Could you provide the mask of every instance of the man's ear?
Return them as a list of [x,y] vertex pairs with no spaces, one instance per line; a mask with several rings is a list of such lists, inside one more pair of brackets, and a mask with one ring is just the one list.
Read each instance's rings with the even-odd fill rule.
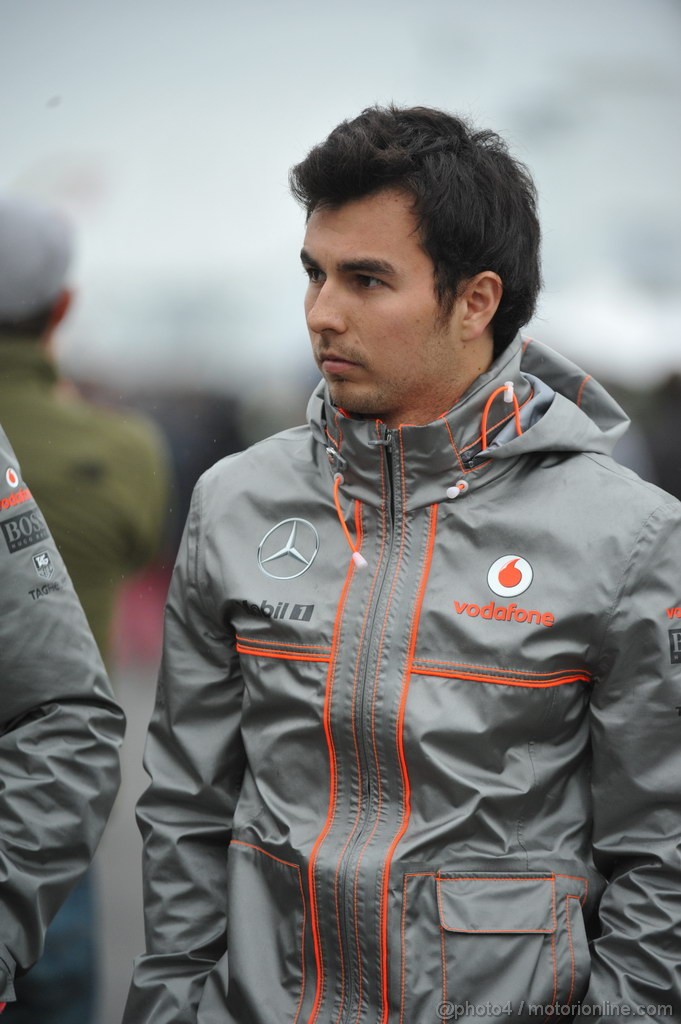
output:
[[64,288],[59,294],[54,302],[49,321],[43,336],[43,339],[48,345],[52,335],[60,323],[63,321],[72,305],[74,294],[72,290]]
[[500,276],[492,271],[482,271],[469,280],[465,285],[459,296],[462,310],[461,329],[461,336],[463,341],[470,341],[477,340],[487,329],[499,305],[503,292],[503,286]]

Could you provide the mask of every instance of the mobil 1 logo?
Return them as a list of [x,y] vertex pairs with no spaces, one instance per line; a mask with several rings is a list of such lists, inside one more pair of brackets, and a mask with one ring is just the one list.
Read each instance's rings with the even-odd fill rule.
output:
[[669,630],[670,651],[671,663],[674,664],[681,664],[681,628]]
[[38,508],[16,515],[0,523],[5,542],[10,553],[15,553],[42,541],[49,537],[49,532]]
[[243,599],[240,603],[246,613],[270,619],[281,620],[287,619],[291,621],[307,622],[311,620],[315,608],[314,604],[291,604],[287,602],[279,602],[276,606],[265,600],[258,605]]

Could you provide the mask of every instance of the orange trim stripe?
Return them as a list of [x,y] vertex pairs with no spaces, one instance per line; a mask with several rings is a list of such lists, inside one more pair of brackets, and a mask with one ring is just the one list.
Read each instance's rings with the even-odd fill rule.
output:
[[[510,677],[517,677],[521,679],[531,676],[539,680],[547,680],[565,677],[566,669],[549,672],[539,672],[526,669],[514,669],[507,666],[495,666],[464,662],[457,662],[440,659],[420,658],[415,663],[422,667],[431,665],[443,667],[453,667],[468,670],[483,670],[486,674],[504,673],[503,678]],[[573,671],[583,672],[590,676],[586,669]]]
[[279,651],[274,649],[246,646],[237,642],[236,649],[238,653],[246,655],[275,659],[327,663],[331,660],[330,655],[318,655],[303,653],[299,653],[288,651]]
[[234,845],[249,848],[266,856],[280,863],[285,866],[293,868],[300,872],[299,866],[293,862],[289,862],[280,858],[269,852],[263,848],[251,843],[240,840],[236,840],[232,839],[229,845],[232,846]]
[[355,572],[355,564],[351,558],[337,609],[332,640],[332,652],[328,671],[323,716],[323,722],[329,760],[330,781],[329,786],[329,803],[324,827],[315,842],[310,858],[308,869],[308,886],[310,898],[312,932],[317,976],[314,1004],[307,1024],[313,1024],[317,1017],[322,999],[324,980],[324,971],[320,937],[314,873],[319,850],[331,828],[335,812],[336,795],[337,791],[336,758],[330,718],[332,693],[339,648],[341,627],[350,586]]
[[[358,857],[354,875],[353,888],[353,900],[355,943],[359,973],[357,1008],[354,1024],[359,1024],[362,1008],[363,986],[363,960],[361,955],[360,922],[358,902],[359,876],[364,855],[373,840],[381,820],[383,797],[381,777],[381,766],[379,757],[377,739],[376,708],[380,671],[389,616],[401,569],[406,541],[406,487],[404,457],[404,445],[401,428],[398,428],[396,437],[400,453],[401,481],[400,491],[402,503],[400,545],[384,616],[375,668],[371,709],[371,736],[372,750],[377,782],[377,803],[374,823],[370,833],[364,842]],[[397,502],[397,492],[394,498]]]
[[581,876],[576,876],[557,873],[555,877],[560,878],[564,878],[573,880],[577,880],[583,883],[583,887],[582,895],[577,897],[580,901],[583,908],[588,896],[589,882],[588,878]]
[[[338,949],[340,960],[341,986],[342,999],[344,999],[345,989],[345,963],[342,942],[340,939],[340,916],[339,895],[337,882],[338,872],[337,868],[334,880],[334,898],[337,930],[339,938]],[[355,501],[354,508],[355,533],[357,538],[357,544],[355,548],[351,543],[353,550],[353,554],[361,548],[363,541],[363,522],[361,512],[361,505],[359,501]],[[332,825],[335,818],[335,805],[332,817]],[[345,528],[344,520],[342,524]]]
[[403,897],[401,921],[401,999],[399,1024],[404,1024],[404,1013],[405,995],[406,987],[405,983],[406,973],[406,945],[405,932],[407,900],[407,882],[409,878],[424,877],[435,877],[435,872],[416,872],[414,873],[405,873],[403,881]]
[[298,643],[288,643],[262,638],[252,638],[236,634],[236,640],[253,646],[268,645],[280,648],[288,648],[303,649],[318,650],[330,653],[331,647],[328,645],[302,644]]
[[583,399],[584,391],[586,385],[591,379],[591,375],[586,375],[581,383],[577,396],[576,401],[576,405],[581,408],[581,404]]
[[[351,711],[352,734],[359,791],[362,792],[363,781],[358,739],[356,727],[356,717],[359,677],[365,635],[374,594],[378,578],[378,573],[374,573],[369,593],[367,598],[357,650],[353,680]],[[353,824],[337,860],[334,880],[336,912],[336,925],[339,938],[339,948],[343,949],[340,938],[340,914],[339,879],[341,863],[348,848],[356,834],[360,819],[362,807],[362,797],[357,802]],[[381,546],[377,562],[379,567],[382,563],[386,538],[385,529],[385,474],[384,461],[380,459],[382,495],[381,511],[382,523]],[[334,1024],[340,1024],[345,1006],[346,993],[343,985],[341,995],[340,1006]],[[361,965],[360,967],[360,991],[361,989]],[[377,426],[377,434],[380,435]]]
[[413,674],[457,679],[485,683],[531,688],[543,688],[559,686],[579,682],[591,682],[591,674],[584,672],[576,672],[572,674],[567,674],[559,678],[547,681],[541,681],[518,679],[507,677],[485,676],[467,672],[412,666],[411,670]]
[[393,839],[384,863],[383,870],[381,901],[381,915],[380,955],[382,982],[382,1024],[388,1024],[389,1015],[388,968],[388,942],[387,938],[388,922],[388,898],[390,869],[394,851],[408,828],[410,813],[410,783],[404,750],[403,733],[407,699],[415,652],[421,612],[432,561],[437,525],[438,504],[434,504],[429,509],[430,521],[427,551],[412,620],[408,655],[397,721],[397,748],[404,791],[401,826]]
[[571,972],[571,982],[567,1000],[565,1005],[570,1005],[573,997],[575,984],[575,955],[572,937],[572,931],[570,921],[570,906],[569,902],[571,899],[580,902],[579,897],[568,894],[565,897],[565,902],[566,924],[570,950]]

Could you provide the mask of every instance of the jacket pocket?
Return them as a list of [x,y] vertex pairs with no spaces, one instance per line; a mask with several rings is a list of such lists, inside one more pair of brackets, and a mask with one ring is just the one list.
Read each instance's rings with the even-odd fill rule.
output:
[[585,989],[589,971],[589,958],[582,920],[584,881],[546,873],[459,872],[441,871],[436,875],[408,876],[404,882],[402,916],[402,963],[401,1022],[412,1024],[416,1020],[473,1020],[493,1024],[501,1020],[542,1021],[551,1015],[558,1004],[577,1002]]
[[304,995],[304,951],[306,916],[305,902],[300,869],[298,865],[279,858],[252,844],[233,840],[229,847],[228,870],[228,973],[227,1008],[234,1020],[258,1024],[275,1021],[282,1024],[298,1024]]

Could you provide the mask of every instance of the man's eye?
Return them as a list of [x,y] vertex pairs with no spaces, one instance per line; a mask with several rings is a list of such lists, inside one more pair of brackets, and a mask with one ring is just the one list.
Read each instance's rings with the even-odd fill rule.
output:
[[383,282],[379,279],[375,277],[367,275],[358,275],[358,281],[361,287],[368,290],[382,286]]
[[319,268],[315,268],[310,266],[304,266],[303,268],[304,272],[307,276],[310,282],[317,284],[322,282],[323,276],[323,272]]

